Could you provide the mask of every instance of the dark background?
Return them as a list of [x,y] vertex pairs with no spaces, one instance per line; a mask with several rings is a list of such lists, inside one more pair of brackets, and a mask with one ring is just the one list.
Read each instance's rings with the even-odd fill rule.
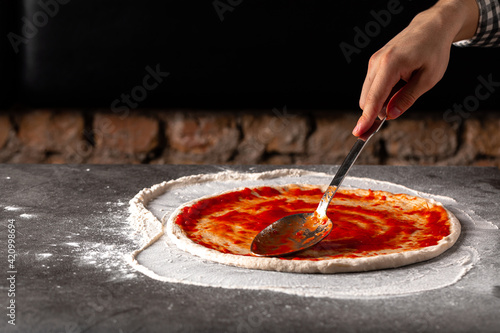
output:
[[[358,109],[358,100],[369,57],[409,23],[415,14],[431,6],[436,1],[419,1],[401,0],[402,13],[391,16],[391,20],[348,64],[339,46],[342,41],[354,45],[355,27],[364,30],[366,24],[374,19],[370,11],[387,9],[389,1],[313,1],[309,0],[257,1],[219,0],[223,4],[231,6],[233,11],[225,11],[222,22],[212,1],[96,0],[74,0],[58,5],[58,11],[15,53],[7,37],[9,32],[22,35],[23,16],[33,23],[33,17],[44,11],[38,0],[0,0],[0,27],[3,37],[0,51],[1,107],[97,107],[110,108],[111,102],[143,82],[146,65],[171,74],[140,103],[139,107],[170,108],[244,109],[251,108],[269,109],[286,106],[290,109]],[[453,104],[474,93],[478,75],[487,76],[493,73],[493,80],[500,81],[497,62],[500,57],[500,49],[461,48],[453,47],[450,65],[444,79],[432,90],[417,102],[414,109],[436,110],[450,108]],[[481,103],[481,109],[495,109],[500,98],[496,95]],[[57,0],[41,0],[49,5]]]

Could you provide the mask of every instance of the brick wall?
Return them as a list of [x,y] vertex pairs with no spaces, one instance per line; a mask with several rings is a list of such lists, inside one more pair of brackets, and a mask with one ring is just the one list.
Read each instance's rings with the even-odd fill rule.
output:
[[[353,111],[318,111],[310,112],[289,110],[285,108],[265,111],[233,111],[143,110],[120,114],[110,112],[106,110],[0,110],[0,163],[87,163],[110,164],[114,163],[231,164],[340,164],[356,139],[350,134],[359,114]],[[388,122],[378,135],[374,137],[358,160],[357,164],[428,165],[476,165],[500,167],[500,111],[479,111],[448,119],[444,112],[426,112],[412,111],[397,120]]]

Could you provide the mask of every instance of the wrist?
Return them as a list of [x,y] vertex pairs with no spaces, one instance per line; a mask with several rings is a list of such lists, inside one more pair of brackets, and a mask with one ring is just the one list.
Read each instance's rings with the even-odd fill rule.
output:
[[442,0],[429,10],[434,12],[435,17],[448,33],[447,37],[453,42],[455,42],[472,38],[475,34],[479,23],[479,8],[476,0]]

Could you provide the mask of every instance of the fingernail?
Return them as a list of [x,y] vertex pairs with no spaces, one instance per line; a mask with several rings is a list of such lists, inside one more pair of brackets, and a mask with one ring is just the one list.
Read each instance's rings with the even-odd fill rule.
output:
[[391,108],[388,113],[389,118],[392,119],[399,117],[402,113],[402,112],[399,108],[395,107],[393,108]]

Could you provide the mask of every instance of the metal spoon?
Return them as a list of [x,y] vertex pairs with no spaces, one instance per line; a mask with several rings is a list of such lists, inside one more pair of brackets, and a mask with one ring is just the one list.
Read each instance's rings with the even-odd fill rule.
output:
[[377,118],[371,128],[361,136],[357,140],[344,160],[329,186],[323,196],[315,212],[311,213],[303,213],[286,216],[276,221],[261,231],[253,240],[251,246],[251,252],[258,256],[278,256],[285,255],[300,251],[310,247],[318,243],[330,233],[333,227],[333,223],[326,215],[327,209],[332,199],[351,167],[354,163],[365,145],[368,141],[380,128],[386,119],[385,115],[382,119]]

